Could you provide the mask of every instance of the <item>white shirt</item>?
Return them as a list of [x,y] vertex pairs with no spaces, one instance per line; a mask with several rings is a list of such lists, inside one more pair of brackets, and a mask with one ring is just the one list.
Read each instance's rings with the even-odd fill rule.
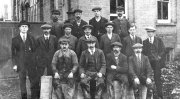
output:
[[48,39],[49,39],[50,35],[44,35],[45,40]]
[[139,58],[141,61],[141,53],[135,53],[135,54],[138,60]]
[[107,33],[108,38],[111,39],[112,37],[112,33]]
[[98,23],[101,19],[101,17],[97,17],[97,19],[95,16],[95,19]]
[[89,35],[85,35],[85,38],[88,39],[92,36],[91,35],[87,36]]
[[149,36],[149,42],[153,44],[154,40],[154,36],[150,38]]
[[134,35],[130,35],[130,36],[132,40],[135,39],[135,35],[133,36]]
[[91,49],[88,48],[88,52],[89,51],[91,55],[93,55],[95,51],[95,48]]
[[27,33],[20,33],[20,35],[23,41],[26,41],[27,37]]

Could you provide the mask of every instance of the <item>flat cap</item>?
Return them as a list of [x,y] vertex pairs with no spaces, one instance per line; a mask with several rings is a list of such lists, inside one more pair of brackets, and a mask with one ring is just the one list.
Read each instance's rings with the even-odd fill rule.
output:
[[96,38],[91,36],[90,38],[86,40],[87,43],[96,42]]
[[114,23],[112,22],[107,22],[105,25],[106,28],[109,24],[110,25],[114,27]]
[[115,42],[111,44],[111,47],[117,46],[122,47],[123,45],[119,42]]
[[84,24],[82,28],[83,30],[87,28],[93,29],[93,26],[88,24],[85,25]]
[[60,38],[58,41],[58,43],[62,44],[65,43],[70,43],[70,40],[65,38]]
[[58,10],[53,10],[51,11],[52,15],[60,15],[60,11]]
[[75,9],[74,12],[75,14],[77,12],[82,13],[82,10],[80,9]]
[[137,48],[142,48],[144,46],[142,44],[138,43],[137,43],[132,46],[134,49]]
[[24,20],[20,21],[20,22],[18,26],[19,27],[22,25],[28,25],[26,26],[30,27],[30,25],[27,21]]
[[66,27],[72,28],[73,25],[70,23],[65,23],[63,26],[64,30]]
[[40,27],[42,29],[51,29],[52,27],[52,26],[48,24],[45,24]]
[[117,9],[116,10],[120,11],[124,11],[124,7],[123,6],[119,6],[115,8]]
[[97,10],[101,11],[103,9],[100,7],[95,7],[91,10],[93,11]]
[[157,30],[153,27],[149,26],[150,27],[146,27],[145,30],[148,32],[153,32]]

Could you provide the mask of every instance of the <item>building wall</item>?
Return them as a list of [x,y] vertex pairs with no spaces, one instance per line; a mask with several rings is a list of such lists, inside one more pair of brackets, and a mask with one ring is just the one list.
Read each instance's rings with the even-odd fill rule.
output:
[[180,10],[180,0],[176,0],[176,8],[177,6],[176,10],[177,22],[176,28],[177,36],[177,41],[176,48],[175,52],[178,53],[180,52],[180,12],[179,14]]
[[50,22],[51,18],[51,7],[50,3],[51,5],[50,0],[43,0],[43,14],[44,18],[43,16],[44,22]]

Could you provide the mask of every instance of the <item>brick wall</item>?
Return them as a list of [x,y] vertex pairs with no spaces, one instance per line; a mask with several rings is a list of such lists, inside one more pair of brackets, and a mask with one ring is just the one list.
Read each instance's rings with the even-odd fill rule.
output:
[[51,10],[50,5],[50,0],[43,0],[43,9],[44,7],[43,11],[44,15],[43,13],[44,17],[44,22],[50,22],[51,13],[50,8]]

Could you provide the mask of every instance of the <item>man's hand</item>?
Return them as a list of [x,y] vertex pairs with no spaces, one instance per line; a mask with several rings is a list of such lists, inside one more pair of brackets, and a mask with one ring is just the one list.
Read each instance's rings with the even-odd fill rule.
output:
[[111,69],[117,69],[117,66],[113,65],[111,65]]
[[140,84],[139,78],[135,78],[134,81],[134,83],[138,85],[139,84]]
[[54,78],[57,78],[55,79],[60,78],[59,74],[56,72],[54,76]]
[[17,65],[14,65],[13,69],[16,73],[17,71]]
[[146,84],[151,84],[152,82],[153,81],[149,78],[146,79]]
[[68,78],[73,78],[73,73],[71,72],[68,76]]
[[83,72],[80,76],[81,78],[85,78],[86,76]]
[[102,73],[97,73],[98,78],[99,77],[102,77]]

